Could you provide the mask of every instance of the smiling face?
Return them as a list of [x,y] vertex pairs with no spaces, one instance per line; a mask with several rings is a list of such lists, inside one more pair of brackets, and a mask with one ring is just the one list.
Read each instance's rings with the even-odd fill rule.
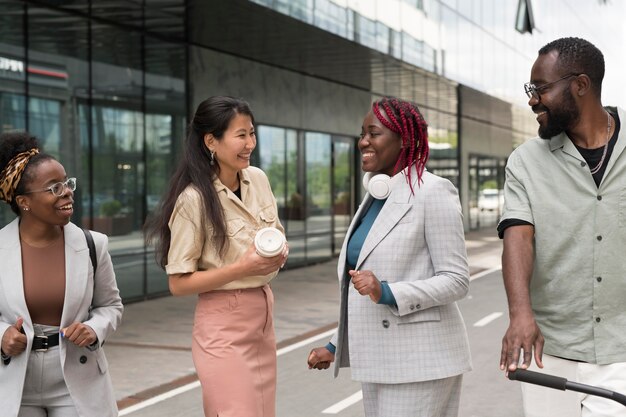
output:
[[[554,83],[541,90],[539,99],[532,97],[528,103],[532,108],[533,112],[537,114],[537,120],[539,124],[538,133],[541,138],[548,139],[565,131],[570,131],[577,123],[580,116],[580,111],[570,88],[576,77],[569,77]],[[543,85],[550,83],[564,76],[559,69],[558,62],[558,52],[554,51],[539,56],[531,69],[531,82],[539,88]]]
[[395,168],[402,146],[400,136],[383,125],[378,119],[371,109],[365,117],[362,126],[360,138],[358,142],[358,146],[362,154],[362,169],[366,172],[374,172],[383,173],[393,177]]
[[30,182],[26,184],[25,190],[29,194],[24,194],[16,197],[17,204],[20,208],[23,220],[29,221],[33,221],[47,225],[58,226],[62,226],[68,224],[73,213],[73,199],[74,193],[65,186],[63,195],[59,197],[46,189],[52,185],[59,182],[64,182],[68,179],[65,170],[59,162],[53,159],[49,159],[38,164],[32,168],[33,172],[29,174]]
[[215,158],[219,166],[219,178],[225,184],[230,183],[237,178],[237,172],[250,166],[250,159],[252,152],[256,146],[256,135],[254,126],[251,117],[247,115],[237,113],[231,120],[222,138],[218,139],[209,134],[205,138],[206,147],[215,152]]

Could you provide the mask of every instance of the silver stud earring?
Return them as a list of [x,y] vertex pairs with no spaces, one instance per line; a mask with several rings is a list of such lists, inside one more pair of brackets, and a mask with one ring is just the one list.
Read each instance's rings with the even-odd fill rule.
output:
[[27,207],[23,207],[23,211],[28,211],[31,210]]

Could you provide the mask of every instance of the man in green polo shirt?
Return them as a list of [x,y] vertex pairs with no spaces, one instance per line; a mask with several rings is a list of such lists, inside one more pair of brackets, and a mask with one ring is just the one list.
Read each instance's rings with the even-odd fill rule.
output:
[[[500,368],[505,371],[530,368],[533,357],[539,371],[564,377],[569,380],[626,393],[626,168],[626,133],[620,132],[620,121],[626,118],[624,110],[601,105],[601,90],[604,73],[603,54],[590,42],[577,38],[562,38],[549,43],[541,49],[531,71],[530,82],[524,85],[532,110],[537,116],[539,137],[526,142],[512,153],[506,166],[505,201],[503,215],[498,227],[499,236],[504,239],[503,274],[509,306],[510,323],[502,342]],[[621,417],[626,416],[626,407],[608,399],[522,383],[525,417]]]

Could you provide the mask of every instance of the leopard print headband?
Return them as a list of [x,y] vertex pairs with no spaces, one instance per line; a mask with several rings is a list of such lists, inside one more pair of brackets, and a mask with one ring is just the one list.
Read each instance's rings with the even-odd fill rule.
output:
[[10,204],[13,199],[15,190],[22,176],[23,172],[31,157],[39,153],[38,148],[34,148],[18,154],[12,158],[0,174],[0,199]]

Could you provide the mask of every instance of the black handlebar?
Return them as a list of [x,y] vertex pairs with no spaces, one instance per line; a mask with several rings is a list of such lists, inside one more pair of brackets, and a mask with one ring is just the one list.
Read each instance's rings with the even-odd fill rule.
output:
[[565,391],[570,390],[597,396],[610,399],[620,403],[626,406],[626,396],[622,394],[609,390],[588,385],[569,381],[565,378],[522,369],[518,369],[515,371],[508,371],[508,379],[515,380]]

